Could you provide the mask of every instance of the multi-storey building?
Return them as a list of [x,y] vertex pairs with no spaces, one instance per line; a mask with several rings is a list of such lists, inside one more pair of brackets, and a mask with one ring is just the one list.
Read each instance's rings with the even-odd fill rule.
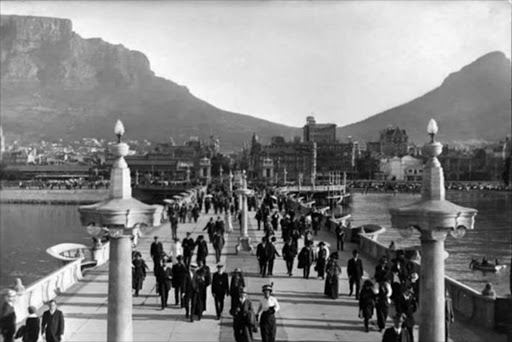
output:
[[309,116],[306,118],[307,122],[303,129],[303,142],[329,143],[336,143],[336,124],[317,124],[313,116]]
[[[343,143],[336,140],[336,124],[316,124],[314,117],[307,117],[307,123],[303,129],[304,137],[303,141],[287,141],[282,137],[273,137],[268,145],[261,144],[257,136],[253,136],[250,152],[249,176],[256,179],[274,182],[292,181],[304,184],[325,183],[329,181],[329,175],[333,172],[346,172],[351,175],[355,170],[355,160],[358,156],[358,144],[351,142]],[[269,172],[270,164],[274,172]]]
[[390,126],[380,132],[380,137],[379,141],[381,145],[381,151],[384,155],[389,156],[396,156],[400,157],[406,155],[408,152],[408,137],[405,129],[401,129],[397,127],[392,127]]

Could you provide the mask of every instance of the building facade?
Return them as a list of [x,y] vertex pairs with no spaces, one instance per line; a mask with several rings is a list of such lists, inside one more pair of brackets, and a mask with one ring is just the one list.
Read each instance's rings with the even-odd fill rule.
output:
[[[252,179],[281,183],[285,181],[298,183],[300,178],[302,184],[321,184],[329,182],[329,175],[333,172],[346,172],[350,175],[355,172],[355,164],[359,154],[358,144],[351,142],[343,143],[336,140],[336,124],[317,124],[313,117],[307,117],[307,123],[303,129],[304,137],[303,141],[287,141],[282,137],[272,137],[269,145],[263,145],[255,134],[253,137],[250,148],[249,175]],[[273,173],[269,172],[268,164],[272,161]]]

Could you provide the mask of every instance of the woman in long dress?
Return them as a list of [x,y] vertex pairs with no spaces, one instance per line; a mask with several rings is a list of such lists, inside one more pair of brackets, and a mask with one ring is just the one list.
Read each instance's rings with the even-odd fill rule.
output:
[[373,315],[375,304],[375,298],[376,296],[373,288],[373,284],[370,280],[366,280],[363,285],[363,287],[359,295],[359,317],[364,319],[364,323],[365,331],[368,332],[369,330],[369,321]]
[[261,332],[262,342],[275,342],[276,334],[276,323],[275,314],[280,308],[279,304],[277,300],[274,296],[271,296],[272,290],[272,285],[265,285],[262,287],[262,291],[265,297],[260,300],[258,310],[256,314],[259,318]]
[[327,263],[326,270],[326,278],[325,282],[324,293],[331,298],[334,299],[338,298],[339,294],[339,277],[342,271],[340,267],[337,263],[338,257],[338,252],[333,252],[330,257]]

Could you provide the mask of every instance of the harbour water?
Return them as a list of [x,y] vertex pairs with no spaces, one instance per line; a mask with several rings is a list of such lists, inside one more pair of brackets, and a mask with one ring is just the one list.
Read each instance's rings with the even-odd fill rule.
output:
[[49,256],[45,251],[49,247],[59,243],[68,242],[81,243],[85,245],[91,245],[91,239],[87,233],[85,228],[80,225],[79,216],[77,205],[23,204],[13,204],[1,203],[0,208],[0,287],[12,285],[16,277],[21,278],[25,286],[47,275],[62,266],[61,262]]
[[[446,194],[446,199],[460,205],[477,209],[478,213],[476,217],[474,230],[469,230],[463,238],[458,240],[448,235],[444,245],[449,255],[445,263],[445,271],[447,275],[479,291],[483,289],[487,282],[491,282],[497,293],[505,295],[510,293],[509,284],[509,274],[511,265],[512,207],[512,193],[484,191],[451,191]],[[402,238],[396,229],[390,229],[390,220],[389,209],[410,204],[420,199],[420,194],[368,193],[370,194],[354,193],[350,210],[353,219],[352,226],[357,226],[370,223],[382,225],[387,229],[385,233],[379,236],[379,241],[388,246],[392,240],[399,246],[420,246],[419,233],[407,239]],[[501,263],[506,264],[507,268],[496,273],[484,273],[480,271],[468,269],[472,257],[479,261],[486,256],[492,262],[497,258]]]
[[[0,209],[0,227],[1,231],[0,252],[0,287],[11,285],[16,277],[22,278],[24,284],[28,285],[60,267],[61,263],[46,254],[45,249],[57,243],[68,242],[90,244],[91,240],[84,227],[80,226],[78,210],[76,205],[59,205],[1,204]],[[450,255],[446,262],[446,274],[478,290],[482,289],[486,282],[492,282],[498,294],[508,294],[511,252],[512,198],[511,193],[470,192],[450,192],[446,195],[449,200],[461,205],[475,208],[479,211],[475,223],[475,230],[469,231],[463,239],[457,240],[449,236],[446,242],[446,248]],[[419,239],[413,238],[404,241],[395,230],[389,229],[390,221],[389,208],[408,204],[420,199],[419,195],[374,193],[368,194],[354,193],[350,210],[356,226],[368,223],[380,224],[387,228],[387,232],[378,238],[386,245],[393,240],[399,244],[419,244]],[[468,266],[472,257],[480,260],[484,256],[491,260],[498,259],[509,266],[499,273],[484,273],[470,270]]]

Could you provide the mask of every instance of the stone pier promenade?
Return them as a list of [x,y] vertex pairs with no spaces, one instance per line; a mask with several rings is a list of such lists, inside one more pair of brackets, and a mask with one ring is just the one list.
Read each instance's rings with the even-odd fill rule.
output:
[[[381,333],[377,330],[375,314],[369,333],[364,332],[363,323],[358,317],[358,304],[354,297],[348,297],[348,282],[346,272],[346,264],[355,245],[345,243],[345,251],[340,254],[340,264],[342,268],[342,276],[340,280],[340,297],[336,300],[329,299],[323,295],[324,282],[316,277],[316,273],[312,268],[310,280],[302,279],[302,270],[295,270],[293,277],[287,277],[284,261],[279,257],[275,262],[273,278],[259,278],[256,256],[235,254],[235,247],[239,233],[238,222],[234,222],[234,231],[226,237],[227,242],[221,259],[230,274],[236,266],[242,268],[247,282],[249,297],[257,309],[257,302],[261,296],[261,285],[274,282],[274,293],[282,308],[277,314],[277,341],[381,341]],[[174,305],[174,294],[172,288],[169,298],[169,308],[160,311],[159,299],[155,290],[155,279],[152,272],[153,266],[149,253],[149,249],[154,235],[158,235],[163,243],[166,251],[170,250],[171,230],[167,222],[139,242],[139,248],[150,270],[140,293],[140,297],[134,298],[133,315],[134,341],[234,341],[232,329],[232,319],[229,314],[230,298],[226,298],[224,313],[220,321],[215,320],[215,311],[213,299],[209,287],[207,309],[201,321],[190,322],[186,320],[184,310]],[[66,324],[63,341],[106,341],[107,311],[108,266],[104,266],[86,273],[83,280],[56,299],[65,316]],[[452,341],[505,341],[506,337],[489,330],[475,328],[457,320],[452,329]],[[187,231],[191,231],[194,239],[201,234],[208,235],[202,230],[212,215],[203,214],[197,223],[180,224],[178,232],[181,241]],[[255,247],[263,235],[263,230],[258,232],[253,211],[249,215],[249,234]],[[331,232],[321,231],[315,240],[323,240],[335,247],[334,237]],[[376,263],[363,257],[364,270],[372,275]],[[212,271],[216,271],[213,247],[209,244],[210,254],[206,260]],[[277,249],[281,252],[281,232],[277,231],[278,242]],[[256,342],[262,339],[258,332],[255,336]],[[388,327],[393,323],[388,318]],[[40,314],[47,309],[42,307]]]

